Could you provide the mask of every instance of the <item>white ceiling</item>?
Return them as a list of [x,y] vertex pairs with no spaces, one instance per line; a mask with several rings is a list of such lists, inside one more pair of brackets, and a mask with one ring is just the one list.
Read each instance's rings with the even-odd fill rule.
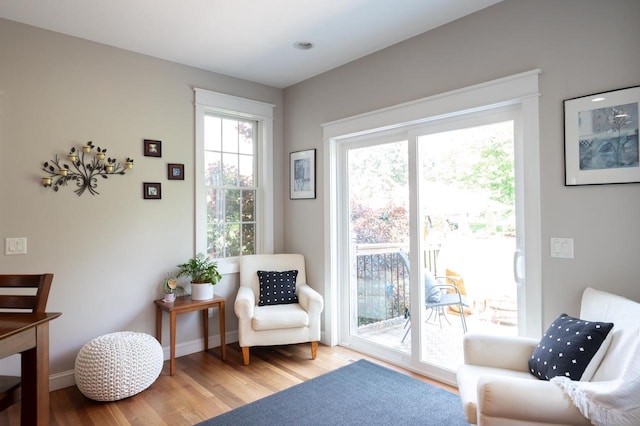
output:
[[[496,0],[5,0],[0,0],[0,17],[175,62],[281,88],[286,87],[442,25],[501,1]],[[294,49],[293,44],[299,40],[314,43],[314,48],[306,51]]]

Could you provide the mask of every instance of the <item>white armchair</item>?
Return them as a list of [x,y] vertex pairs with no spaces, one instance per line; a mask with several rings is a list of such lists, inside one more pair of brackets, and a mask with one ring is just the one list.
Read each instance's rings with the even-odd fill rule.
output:
[[[312,360],[316,358],[321,327],[320,316],[323,309],[323,297],[307,284],[304,257],[299,254],[262,254],[242,256],[240,264],[240,285],[234,305],[234,309],[239,321],[239,343],[242,349],[244,366],[250,363],[249,348],[253,346],[264,346],[281,345],[311,342],[311,354]],[[298,270],[295,291],[299,303],[279,304],[275,305],[259,306],[260,284],[257,271],[289,271]]]
[[[586,404],[581,404],[579,410],[563,388],[556,383],[536,378],[529,372],[528,362],[540,339],[468,334],[464,336],[464,363],[457,371],[458,387],[467,419],[471,423],[483,426],[492,425],[591,425],[586,416],[592,414]],[[578,386],[595,387],[615,387],[624,382],[623,378],[628,374],[630,360],[638,359],[637,347],[634,343],[640,333],[640,304],[625,298],[588,287],[583,294],[579,318],[591,321],[610,322],[614,324],[610,334],[611,338],[608,348],[604,347],[602,360],[594,365],[596,369],[590,381],[572,382]]]

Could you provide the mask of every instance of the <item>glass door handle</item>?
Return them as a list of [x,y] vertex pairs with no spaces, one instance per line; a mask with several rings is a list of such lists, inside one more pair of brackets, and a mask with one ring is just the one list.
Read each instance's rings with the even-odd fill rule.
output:
[[520,266],[520,260],[522,257],[522,253],[520,249],[514,251],[513,262],[513,270],[514,280],[517,285],[521,284],[523,280],[523,276],[519,273],[520,269],[519,264]]

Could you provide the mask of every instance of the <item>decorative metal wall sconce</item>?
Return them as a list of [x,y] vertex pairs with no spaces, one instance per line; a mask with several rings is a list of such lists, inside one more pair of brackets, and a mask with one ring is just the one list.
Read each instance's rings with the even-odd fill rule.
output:
[[96,148],[90,140],[89,142],[80,149],[72,148],[67,156],[67,160],[62,160],[56,155],[55,159],[49,162],[43,162],[42,170],[50,175],[42,178],[42,184],[45,188],[53,186],[53,191],[58,191],[59,187],[66,186],[69,181],[75,181],[78,188],[75,191],[78,196],[82,195],[87,189],[91,195],[100,194],[96,191],[98,175],[106,180],[109,175],[124,175],[126,170],[133,168],[133,159],[127,158],[123,167],[116,159],[108,157],[105,160],[107,149]]

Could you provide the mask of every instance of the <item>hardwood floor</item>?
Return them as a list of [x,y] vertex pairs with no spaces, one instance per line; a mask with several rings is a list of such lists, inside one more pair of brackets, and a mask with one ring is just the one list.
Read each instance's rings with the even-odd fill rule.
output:
[[[243,366],[241,350],[237,343],[227,345],[227,362],[221,362],[218,348],[185,356],[176,359],[176,376],[170,376],[167,360],[160,376],[148,389],[135,396],[117,402],[97,402],[84,397],[75,386],[51,392],[51,425],[67,426],[110,425],[192,425],[338,368],[360,359],[367,359],[411,376],[454,392],[456,389],[342,347],[319,346],[317,360],[310,360],[310,345],[306,344],[272,347],[257,347],[251,349],[251,365]],[[19,425],[20,402],[0,414],[0,425]]]

